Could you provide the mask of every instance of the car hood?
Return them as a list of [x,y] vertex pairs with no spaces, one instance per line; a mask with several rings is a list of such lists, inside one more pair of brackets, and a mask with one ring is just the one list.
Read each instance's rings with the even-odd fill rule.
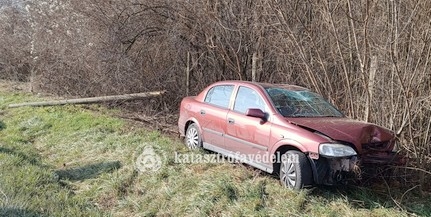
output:
[[377,144],[377,143],[393,141],[394,137],[393,132],[383,127],[378,126],[370,123],[354,120],[347,118],[342,118],[324,117],[322,118],[287,118],[290,122],[299,126],[317,131],[329,137],[334,140],[349,142],[349,143],[354,144],[359,152],[362,152],[363,146],[365,144]]

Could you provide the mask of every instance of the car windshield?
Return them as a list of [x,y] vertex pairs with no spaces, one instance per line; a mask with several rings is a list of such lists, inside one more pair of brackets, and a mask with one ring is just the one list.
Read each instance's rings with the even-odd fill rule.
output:
[[305,90],[290,90],[282,88],[276,87],[268,87],[270,88],[265,88],[273,103],[277,110],[285,117],[343,117],[344,115],[337,109],[333,105],[328,102],[321,96],[315,93]]

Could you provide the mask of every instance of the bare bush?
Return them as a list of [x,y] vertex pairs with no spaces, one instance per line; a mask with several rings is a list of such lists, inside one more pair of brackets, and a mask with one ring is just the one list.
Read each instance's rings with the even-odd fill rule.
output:
[[[65,95],[91,96],[167,89],[171,92],[162,101],[151,108],[167,108],[175,112],[180,99],[187,94],[195,94],[208,84],[220,80],[237,79],[279,83],[283,82],[302,85],[319,92],[343,110],[350,117],[378,123],[394,130],[397,134],[402,151],[413,159],[412,165],[424,171],[430,171],[431,81],[430,63],[431,49],[430,3],[426,1],[376,1],[370,0],[346,1],[247,0],[243,1],[225,0],[200,1],[196,0],[145,0],[123,1],[85,0],[81,1],[43,0],[23,3],[22,7],[2,9],[0,32],[5,40],[0,43],[0,70],[3,76],[26,77],[30,75],[41,90]],[[425,179],[424,172],[418,172],[423,184]]]
[[8,79],[16,81],[27,81],[30,73],[30,66],[28,63],[29,57],[28,53],[29,49],[29,25],[25,18],[24,13],[22,8],[12,4],[12,1],[0,7],[0,36],[1,40],[0,53],[0,79]]

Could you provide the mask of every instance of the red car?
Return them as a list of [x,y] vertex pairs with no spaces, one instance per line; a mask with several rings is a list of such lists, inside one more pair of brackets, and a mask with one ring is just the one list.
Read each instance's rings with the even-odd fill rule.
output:
[[198,95],[184,98],[181,103],[178,124],[180,134],[185,137],[185,143],[190,148],[204,148],[238,160],[267,172],[278,174],[283,185],[292,189],[298,189],[315,184],[338,184],[351,177],[355,178],[361,175],[361,168],[368,164],[377,165],[385,165],[399,161],[399,157],[393,151],[395,143],[394,133],[386,128],[369,123],[349,119],[321,96],[305,88],[293,85],[258,83],[242,81],[225,81],[211,84]]

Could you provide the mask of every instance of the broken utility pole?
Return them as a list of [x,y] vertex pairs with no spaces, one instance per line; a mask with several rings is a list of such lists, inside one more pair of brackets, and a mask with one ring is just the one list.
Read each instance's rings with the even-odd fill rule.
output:
[[162,91],[158,91],[141,93],[128,94],[120,95],[104,96],[98,97],[82,98],[72,99],[58,100],[39,102],[33,102],[14,104],[10,104],[9,107],[12,108],[28,106],[34,107],[47,106],[51,106],[71,104],[87,104],[105,102],[109,101],[122,100],[126,101],[127,100],[132,100],[153,97],[158,96],[163,94],[166,93],[166,89]]

